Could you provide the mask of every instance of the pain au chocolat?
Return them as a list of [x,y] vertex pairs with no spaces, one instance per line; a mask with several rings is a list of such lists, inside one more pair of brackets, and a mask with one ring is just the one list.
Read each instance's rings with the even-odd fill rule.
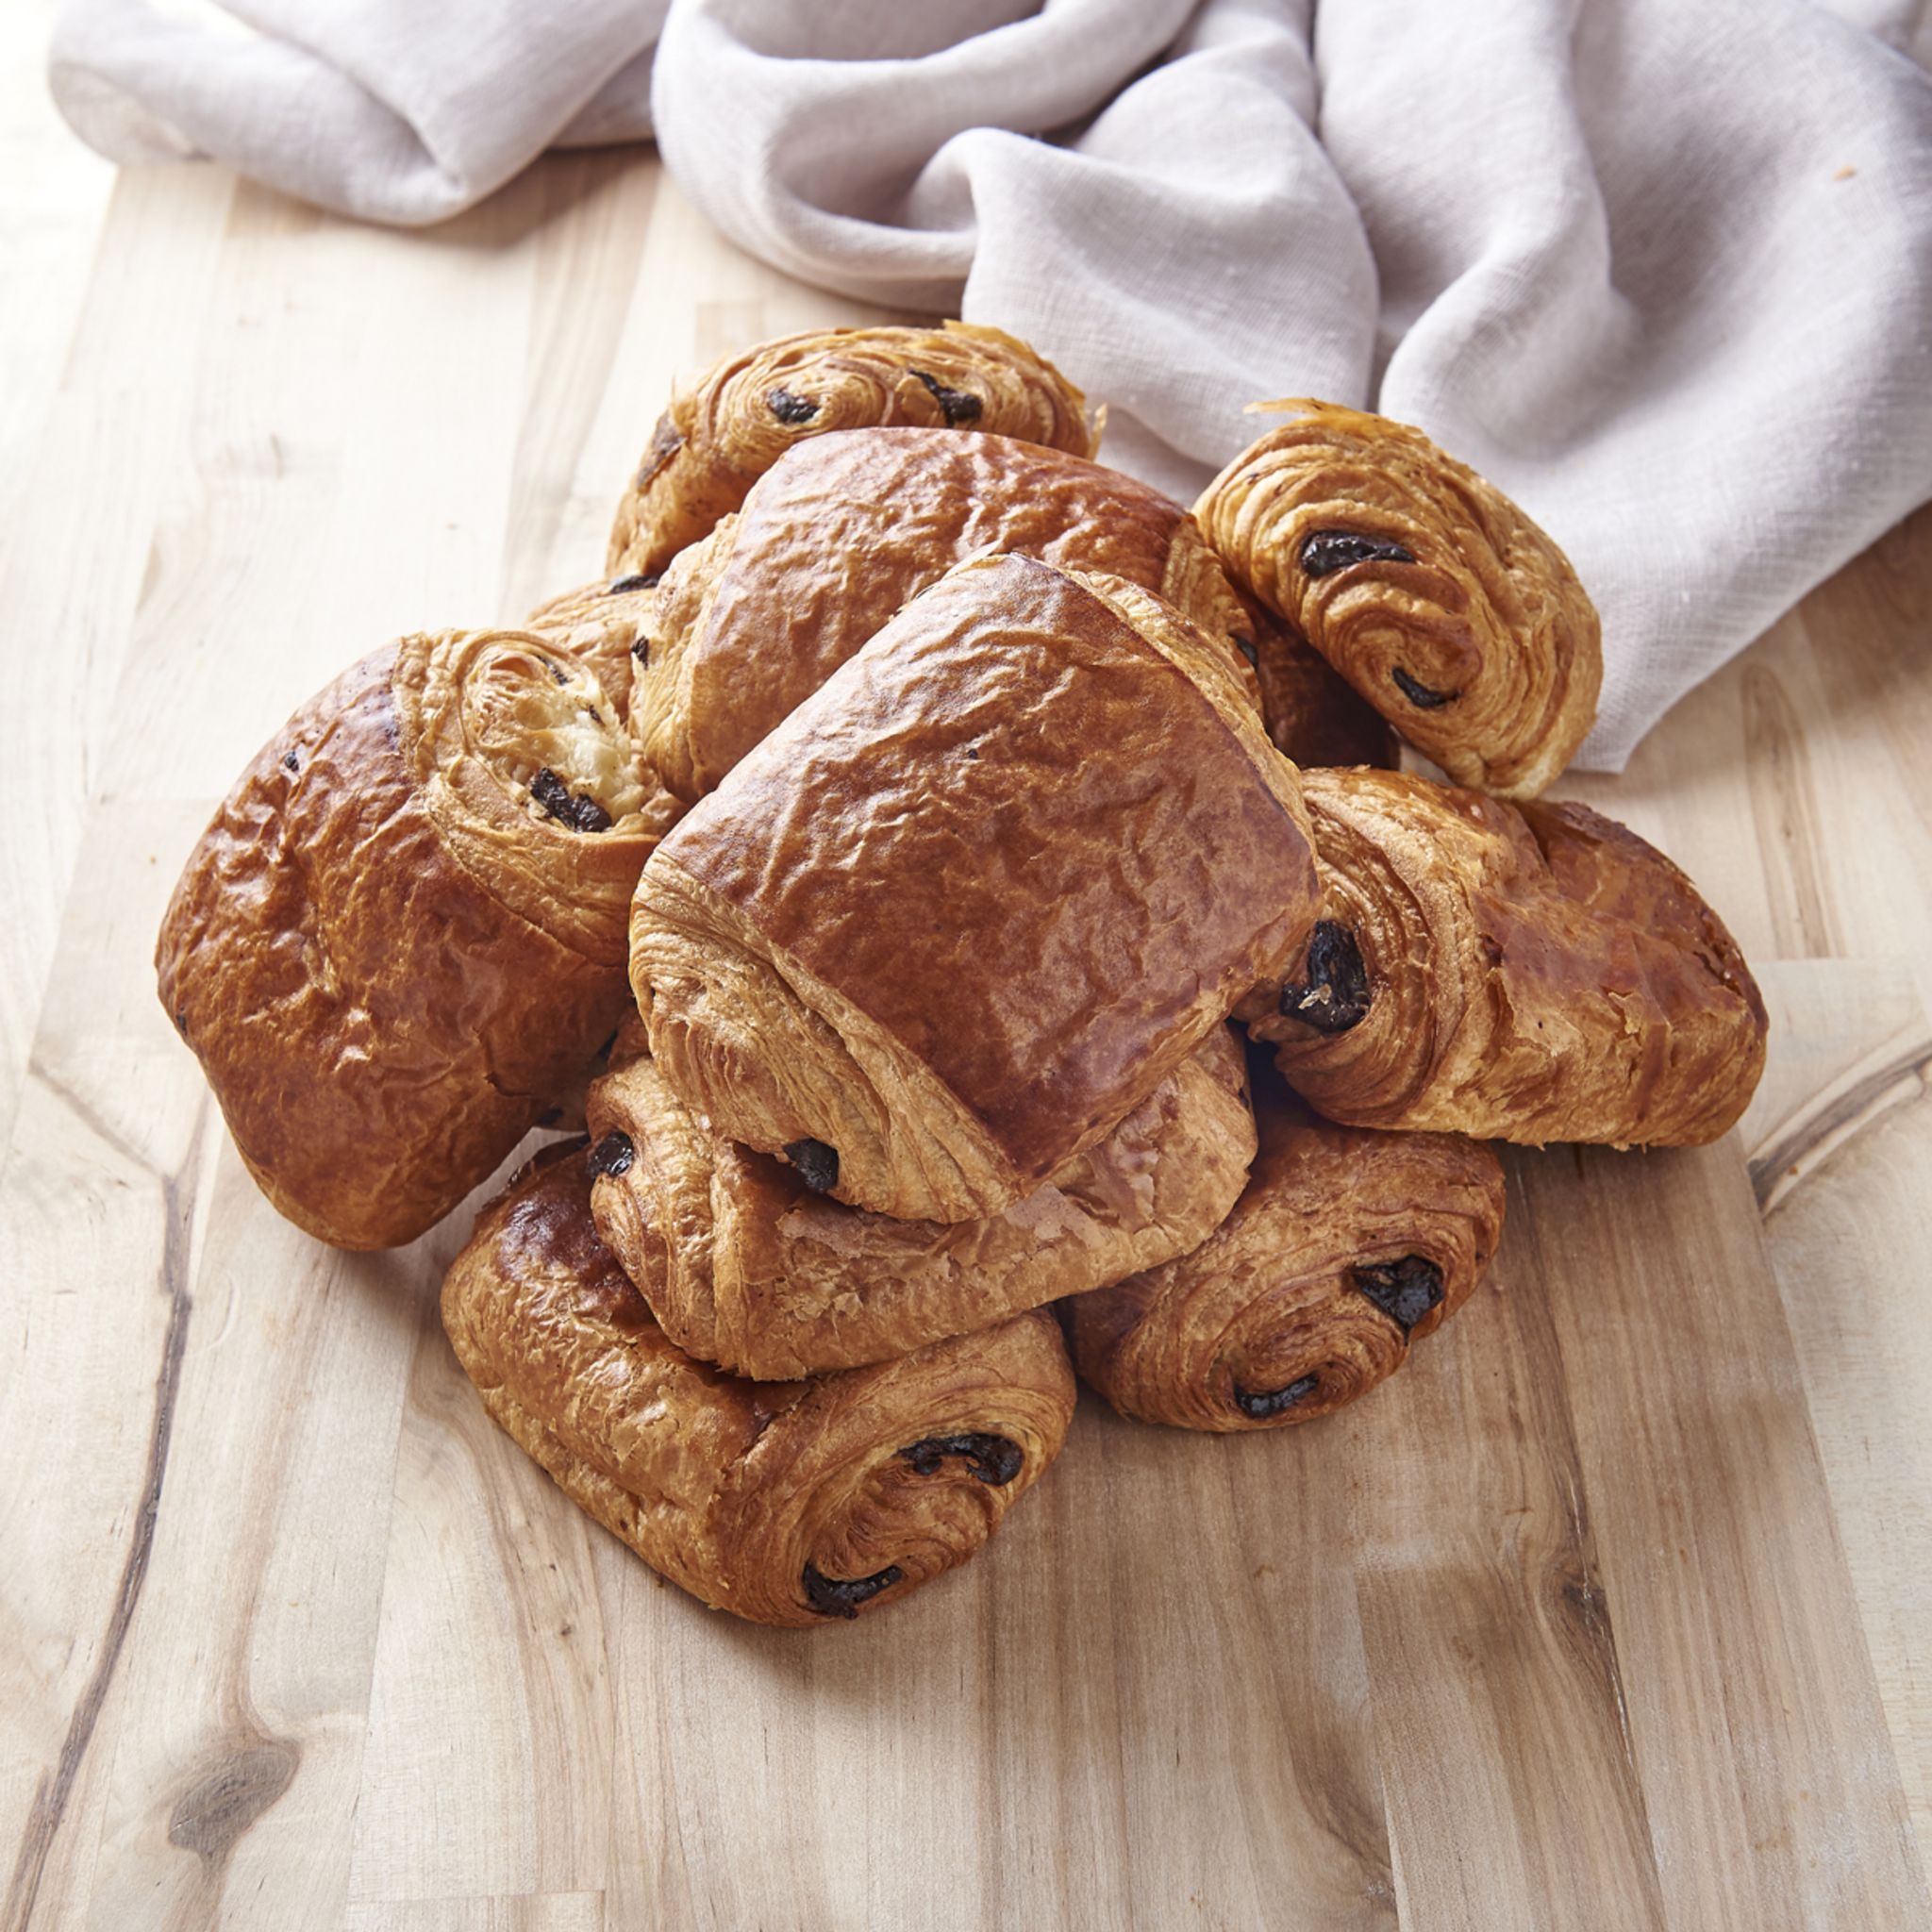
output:
[[1517,805],[1403,774],[1364,770],[1307,772],[1303,781],[1323,874],[1323,914],[1286,981],[1258,989],[1240,1008],[1254,1037],[1274,1042],[1280,1071],[1325,1116],[1359,1125],[1449,1131],[1526,1143],[1698,1144],[1719,1139],[1743,1113],[1763,1069],[1767,1017],[1757,988],[1727,930],[1678,868],[1633,833],[1578,804]]
[[1260,406],[1301,412],[1255,441],[1210,484],[1194,509],[1208,539],[1240,583],[1324,655],[1398,731],[1459,783],[1508,797],[1534,797],[1566,767],[1593,723],[1602,675],[1598,615],[1559,547],[1509,499],[1411,426],[1330,404],[1302,400]]
[[741,510],[675,559],[664,579],[632,723],[643,755],[674,791],[691,803],[701,797],[918,592],[970,557],[1001,551],[1038,557],[1058,566],[1115,575],[1158,593],[1212,638],[1224,640],[1240,676],[1250,676],[1232,640],[1247,631],[1246,616],[1189,512],[1158,492],[1118,473],[1055,449],[994,435],[964,437],[926,428],[878,428],[829,433],[789,449],[753,487]]
[[609,1073],[591,1087],[587,1114],[593,1145],[591,1208],[600,1232],[675,1343],[700,1357],[757,1379],[791,1377],[891,1358],[947,1336],[970,1332],[1059,1297],[1093,1289],[1192,1249],[1220,1223],[1244,1186],[1256,1145],[1241,1049],[1221,1025],[1107,1138],[1071,1160],[1024,1199],[989,1218],[947,1224],[890,1220],[814,1192],[792,1165],[738,1145],[692,1115],[641,1049],[641,1028],[621,1035]]
[[1505,1212],[1505,1178],[1492,1150],[1457,1135],[1389,1133],[1335,1125],[1310,1113],[1275,1076],[1259,1068],[1253,1093],[1260,1147],[1245,1190],[1224,1224],[1195,1250],[1114,1286],[1060,1304],[1077,1370],[1118,1411],[1146,1421],[1217,1432],[1265,1428],[1314,1419],[1356,1400],[1403,1365],[1412,1341],[1432,1332],[1468,1299],[1496,1251]]
[[809,331],[774,340],[720,360],[673,399],[618,509],[607,562],[611,575],[661,573],[678,551],[705,537],[722,517],[738,508],[758,478],[795,442],[840,429],[897,425],[1004,435],[1091,457],[1098,443],[1080,392],[1030,346],[997,329],[947,321],[941,327],[886,326]]
[[708,1605],[762,1624],[804,1625],[882,1607],[972,1557],[1061,1448],[1075,1392],[1058,1326],[1040,1310],[883,1364],[802,1381],[750,1383],[696,1361],[671,1342],[594,1230],[584,1141],[549,1147],[484,1212],[443,1282],[441,1314],[455,1352],[492,1417],[586,1511],[661,1574]]
[[1316,886],[1295,768],[1270,744],[1220,646],[1139,587],[1007,555],[962,565],[913,601],[688,815],[647,864],[633,906],[631,972],[656,1062],[686,1105],[755,1151],[784,1154],[815,1190],[902,1220],[963,1221],[997,1215],[1105,1137],[1184,1060],[1257,979],[1279,978],[1315,912]]
[[402,1244],[425,1231],[490,1174],[593,1056],[625,1011],[626,908],[639,871],[679,808],[636,763],[630,741],[594,673],[549,636],[517,630],[411,635],[361,661],[295,714],[249,766],[190,857],[160,931],[157,958],[161,1001],[203,1065],[244,1162],[278,1210],[323,1240],[352,1249]]

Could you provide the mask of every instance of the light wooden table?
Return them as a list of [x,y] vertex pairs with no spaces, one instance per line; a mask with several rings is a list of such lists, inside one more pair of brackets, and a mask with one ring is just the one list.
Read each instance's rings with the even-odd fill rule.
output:
[[1085,1401],[1065,1457],[981,1560],[878,1620],[806,1634],[756,1630],[704,1612],[584,1521],[484,1420],[437,1326],[433,1289],[461,1224],[391,1257],[329,1254],[265,1209],[152,994],[148,954],[164,893],[212,801],[277,721],[341,665],[402,628],[493,619],[595,572],[612,499],[676,373],[746,340],[860,312],[758,266],[717,239],[641,154],[555,158],[470,217],[421,237],[355,227],[205,169],[111,175],[60,135],[31,87],[32,34],[8,19],[0,355],[0,606],[7,679],[0,1009],[0,1221],[7,1268],[0,1394],[0,1810],[11,1845],[8,1927],[1924,1927],[1932,1796],[1932,1320],[1928,1320],[1932,908],[1932,516],[1890,535],[1673,714],[1623,777],[1567,781],[1685,862],[1759,965],[1777,1023],[1767,1089],[1741,1134],[1708,1153],[1517,1157],[1505,1253],[1491,1286],[1383,1392],[1320,1427],[1229,1441],[1137,1428]]

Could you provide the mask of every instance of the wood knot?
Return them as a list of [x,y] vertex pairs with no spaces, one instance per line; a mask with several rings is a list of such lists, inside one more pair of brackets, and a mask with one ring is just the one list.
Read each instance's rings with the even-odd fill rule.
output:
[[167,1836],[173,1845],[195,1852],[210,1869],[224,1864],[239,1839],[279,1799],[293,1779],[300,1758],[299,1748],[286,1740],[265,1740],[219,1757],[179,1795],[170,1814]]

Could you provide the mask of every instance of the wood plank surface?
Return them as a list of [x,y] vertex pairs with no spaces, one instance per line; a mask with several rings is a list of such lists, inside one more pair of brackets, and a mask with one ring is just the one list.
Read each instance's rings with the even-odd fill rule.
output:
[[1931,1220],[1932,513],[1894,531],[1675,710],[1620,777],[1575,774],[1561,786],[1654,836],[1705,886],[1759,967],[1776,1023],[1765,1091],[1738,1135],[1696,1154],[1512,1154],[1508,1229],[1493,1278],[1386,1390],[1317,1427],[1225,1441],[1126,1424],[1086,1396],[1065,1456],[981,1559],[877,1620],[801,1633],[753,1629],[702,1610],[583,1519],[484,1417],[440,1334],[434,1289],[466,1217],[395,1256],[334,1256],[281,1224],[255,1192],[152,993],[151,940],[166,891],[213,800],[281,716],[345,662],[407,627],[502,618],[599,571],[609,509],[675,375],[744,340],[876,313],[786,280],[724,243],[641,152],[554,157],[472,215],[418,237],[341,223],[204,168],[106,175],[10,72],[0,112],[12,212],[35,166],[49,185],[3,244],[43,299],[1,309],[0,603],[23,703],[0,718],[13,794],[0,854],[0,1233],[9,1266],[0,1372],[0,1808],[9,1846],[0,1925],[541,1932],[642,1926],[1542,1928],[1924,1927],[1932,1821],[1932,1336],[1920,1303]]

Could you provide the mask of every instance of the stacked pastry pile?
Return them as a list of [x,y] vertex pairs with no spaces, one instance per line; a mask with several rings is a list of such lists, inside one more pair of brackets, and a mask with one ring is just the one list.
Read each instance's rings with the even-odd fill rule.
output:
[[[1707,1141],[1739,1118],[1763,1062],[1764,1009],[1735,945],[1686,879],[1652,847],[1582,807],[1531,803],[1584,738],[1598,689],[1597,621],[1564,558],[1526,517],[1410,428],[1305,403],[1217,478],[1192,514],[1096,463],[1083,399],[1021,342],[957,325],[791,337],[717,366],[667,413],[618,516],[608,583],[555,600],[516,629],[408,637],[364,660],[294,716],[242,778],[191,859],[160,935],[161,997],[209,1074],[243,1158],[278,1208],[322,1239],[356,1248],[408,1241],[451,1210],[535,1126],[586,1127],[538,1154],[483,1212],[442,1289],[447,1332],[491,1415],[592,1515],[704,1601],[759,1621],[802,1624],[892,1600],[971,1555],[1060,1449],[1079,1373],[1125,1414],[1210,1431],[1276,1426],[1325,1414],[1374,1386],[1469,1296],[1497,1248],[1505,1193],[1491,1141]],[[1457,783],[1391,771],[1390,724]]]

